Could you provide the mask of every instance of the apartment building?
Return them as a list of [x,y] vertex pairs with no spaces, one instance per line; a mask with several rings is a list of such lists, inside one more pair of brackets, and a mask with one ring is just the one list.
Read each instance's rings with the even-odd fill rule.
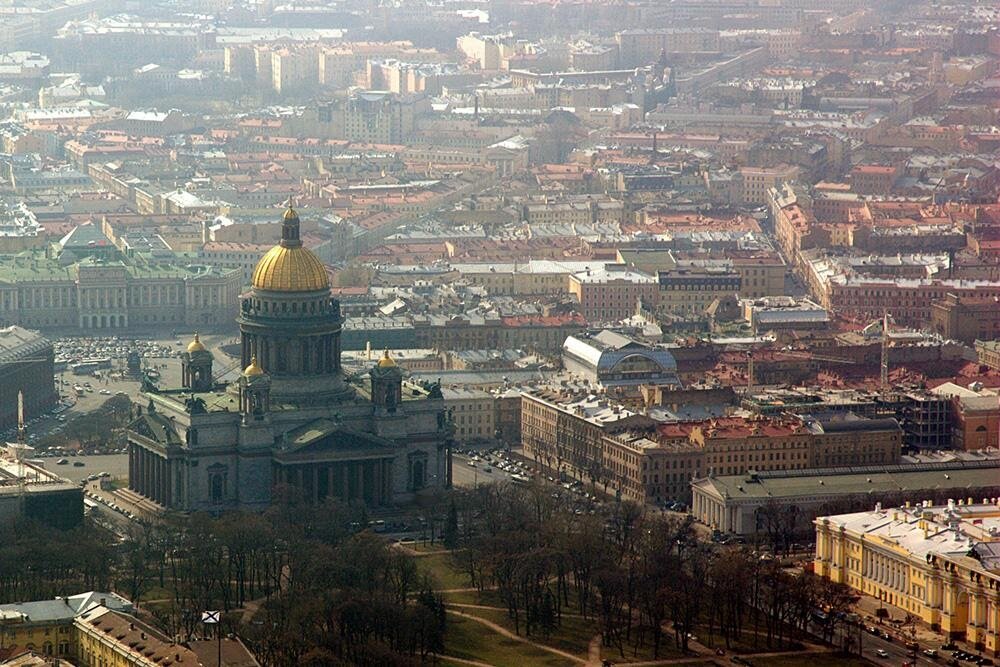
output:
[[886,195],[890,194],[896,182],[902,174],[902,165],[893,166],[866,164],[854,166],[850,173],[851,188],[853,192],[863,195]]
[[456,386],[441,388],[445,408],[451,411],[457,441],[461,443],[493,441],[496,436],[496,424],[497,414],[495,397],[489,392],[471,387]]
[[946,339],[957,340],[969,345],[978,340],[991,340],[1000,339],[1000,307],[994,298],[983,298],[973,295],[962,297],[949,293],[942,298],[931,303],[930,318],[931,328]]
[[657,291],[653,301],[659,312],[670,314],[699,315],[717,298],[739,295],[741,288],[741,276],[736,271],[722,267],[700,268],[677,268],[667,271],[659,271],[657,277]]
[[631,430],[644,430],[653,426],[652,419],[616,404],[608,399],[586,393],[543,388],[522,393],[521,416],[521,438],[524,456],[565,477],[594,482],[607,479],[604,457],[604,436]]
[[768,192],[773,188],[777,188],[784,183],[797,180],[801,169],[796,165],[779,165],[771,167],[744,166],[739,169],[742,186],[742,203],[747,204],[766,204],[769,200]]
[[579,304],[580,312],[590,321],[612,322],[627,318],[635,313],[639,300],[655,302],[659,299],[658,294],[660,289],[657,278],[622,265],[605,265],[574,274],[569,279],[569,292],[575,296]]
[[1000,341],[995,340],[985,341],[978,340],[974,341],[979,363],[991,369],[1000,370]]
[[602,482],[606,480],[608,488],[621,498],[640,503],[660,504],[669,500],[687,501],[690,497],[690,486],[693,480],[703,477],[703,451],[685,438],[665,439],[655,439],[631,433],[603,437],[604,471]]
[[522,439],[526,456],[563,475],[605,486],[605,491],[642,503],[657,503],[673,500],[690,501],[690,481],[707,476],[733,475],[764,471],[896,464],[900,460],[903,432],[895,418],[864,418],[851,413],[816,417],[785,414],[773,417],[728,416],[698,421],[656,422],[651,416],[637,413],[606,399],[565,390],[538,390],[522,394]]
[[825,293],[816,295],[824,306],[839,313],[863,319],[875,319],[888,312],[899,325],[920,327],[932,323],[933,303],[950,295],[963,299],[991,300],[1000,297],[1000,282],[980,280],[929,279],[911,279],[889,280],[867,276],[841,275],[832,276],[826,283]]
[[667,28],[663,29],[635,29],[622,31],[616,34],[616,39],[619,49],[619,62],[621,67],[633,67],[647,65],[656,61],[662,52],[673,53],[716,52],[720,50],[720,33],[716,30],[701,28]]
[[951,382],[946,382],[929,390],[930,394],[947,398],[951,401],[952,448],[958,450],[975,451],[998,447],[1000,443],[1000,395],[996,390],[985,387],[978,383],[972,383],[968,386],[961,386]]

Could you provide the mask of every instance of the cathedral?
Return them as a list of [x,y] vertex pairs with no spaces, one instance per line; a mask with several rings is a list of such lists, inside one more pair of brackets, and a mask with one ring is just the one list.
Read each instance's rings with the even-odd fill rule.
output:
[[331,297],[329,280],[322,262],[300,241],[298,215],[290,205],[283,216],[281,241],[261,258],[253,273],[251,289],[241,297],[238,319],[241,339],[241,374],[236,382],[224,385],[216,381],[213,355],[195,335],[183,354],[181,387],[161,389],[147,381],[129,431],[129,490],[169,510],[219,512],[238,509],[255,510],[268,506],[276,489],[285,489],[317,503],[329,497],[381,506],[406,502],[423,489],[450,487],[450,453],[453,428],[437,386],[429,389],[403,383],[403,375],[387,351],[364,378],[347,378],[341,369],[341,315],[339,302]]

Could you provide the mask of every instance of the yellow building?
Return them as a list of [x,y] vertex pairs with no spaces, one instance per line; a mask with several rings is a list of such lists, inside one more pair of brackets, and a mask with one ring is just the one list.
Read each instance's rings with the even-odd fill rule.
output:
[[[217,665],[218,646],[215,640],[178,643],[155,628],[144,623],[129,613],[134,609],[129,601],[112,593],[90,592],[68,597],[14,604],[0,605],[0,649],[10,649],[14,655],[19,651],[30,651],[42,656],[52,656],[82,667],[167,667],[171,665]],[[253,667],[259,665],[239,639],[223,639],[222,644],[222,667]]]
[[132,611],[132,603],[112,593],[89,592],[67,597],[13,604],[0,605],[0,648],[33,651],[43,655],[75,660],[79,657],[77,634],[74,622],[81,615],[95,608],[112,609],[127,612]]
[[977,505],[969,498],[957,502],[950,500],[946,506],[931,506],[929,501],[898,508],[883,508],[877,504],[874,511],[816,518],[815,572],[918,617],[935,629],[956,637],[963,637],[981,651],[997,656],[1000,651],[1000,498],[984,499]]
[[201,664],[199,656],[186,646],[175,643],[157,630],[141,622],[133,616],[98,606],[76,618],[75,625],[78,646],[77,658],[83,667],[159,667],[178,664],[197,665]]

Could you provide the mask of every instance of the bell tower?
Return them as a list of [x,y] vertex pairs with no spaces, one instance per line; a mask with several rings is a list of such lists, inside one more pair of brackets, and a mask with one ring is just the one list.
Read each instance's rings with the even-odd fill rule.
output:
[[384,414],[394,414],[401,409],[402,397],[402,371],[391,357],[387,348],[383,356],[370,371],[371,389],[371,397],[374,410]]
[[239,382],[240,410],[245,425],[258,421],[264,421],[270,409],[270,378],[264,371],[258,363],[255,355],[242,373]]
[[213,384],[212,371],[214,357],[200,340],[199,334],[195,333],[193,339],[188,345],[182,356],[182,387],[195,392],[207,391],[211,390]]

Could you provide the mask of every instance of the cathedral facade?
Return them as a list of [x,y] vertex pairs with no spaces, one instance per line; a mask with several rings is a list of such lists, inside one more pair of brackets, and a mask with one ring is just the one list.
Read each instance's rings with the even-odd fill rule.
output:
[[328,277],[320,260],[300,243],[298,216],[290,206],[283,216],[281,241],[261,258],[252,277],[252,289],[241,297],[238,320],[241,337],[241,373],[237,382],[222,385],[214,380],[214,357],[196,335],[182,356],[182,387],[161,389],[147,383],[138,412],[128,430],[130,461],[129,489],[169,510],[217,512],[267,507],[277,489],[317,502],[329,498],[364,502],[373,506],[403,503],[424,489],[450,487],[452,426],[439,391],[404,384],[403,375],[387,351],[364,378],[346,378],[341,367],[341,315],[339,302],[331,297]]

